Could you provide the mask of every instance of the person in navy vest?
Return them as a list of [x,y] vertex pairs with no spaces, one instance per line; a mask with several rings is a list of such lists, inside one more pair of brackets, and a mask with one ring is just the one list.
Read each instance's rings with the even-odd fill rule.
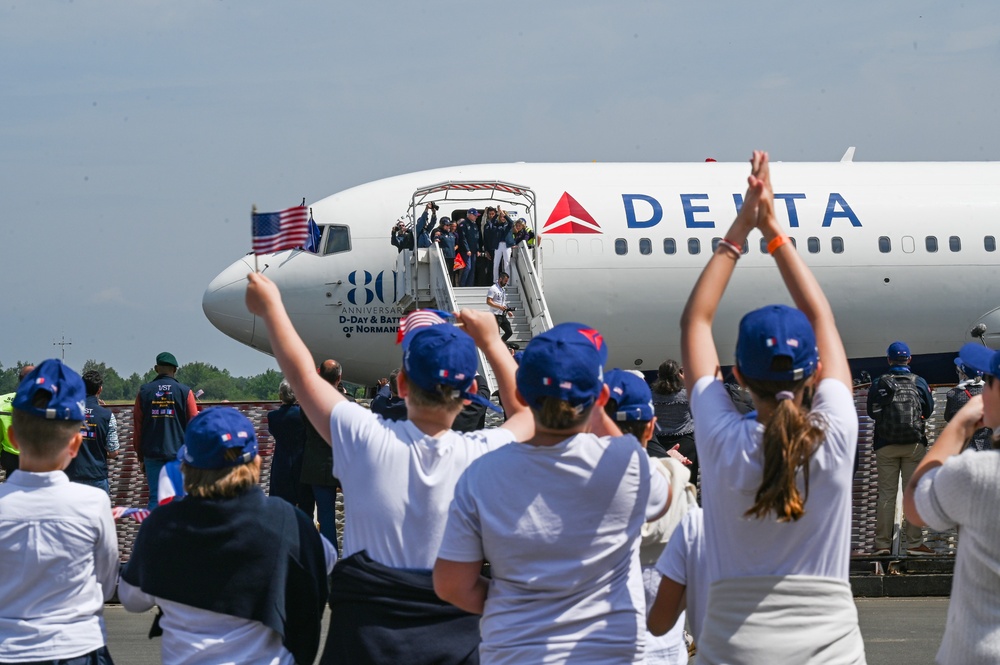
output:
[[138,459],[147,479],[150,510],[157,506],[158,488],[160,471],[164,465],[175,459],[184,441],[184,436],[187,425],[199,412],[194,394],[189,387],[180,383],[174,378],[178,367],[174,354],[163,352],[156,357],[155,370],[158,374],[154,380],[140,387],[133,410],[134,427],[133,438]]
[[64,471],[71,481],[89,485],[102,489],[110,494],[107,460],[118,457],[119,446],[117,423],[114,414],[100,402],[99,397],[103,389],[103,375],[95,370],[89,370],[82,375],[86,393],[86,419],[82,430],[83,442],[76,455]]

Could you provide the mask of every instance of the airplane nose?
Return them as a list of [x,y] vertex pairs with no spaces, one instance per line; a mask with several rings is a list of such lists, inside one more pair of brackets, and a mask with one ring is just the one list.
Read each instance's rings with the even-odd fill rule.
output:
[[247,274],[254,269],[242,258],[231,265],[213,279],[207,288],[203,297],[203,311],[211,323],[223,333],[245,344],[250,344],[254,335],[255,317],[246,309],[245,300]]

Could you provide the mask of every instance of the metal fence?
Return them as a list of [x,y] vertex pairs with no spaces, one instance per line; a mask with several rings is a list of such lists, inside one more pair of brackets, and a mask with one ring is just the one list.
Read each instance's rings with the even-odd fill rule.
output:
[[[855,389],[855,402],[859,419],[858,456],[858,471],[854,479],[851,543],[852,556],[870,555],[874,548],[877,478],[874,452],[872,448],[873,422],[864,412],[868,388]],[[144,507],[148,504],[148,488],[145,477],[141,472],[132,439],[133,432],[132,405],[109,407],[116,416],[121,452],[117,459],[109,461],[109,481],[113,506]],[[262,462],[260,484],[264,490],[268,490],[274,442],[267,430],[265,413],[278,407],[278,402],[201,403],[202,408],[221,405],[233,407],[245,414],[255,425]],[[934,413],[927,426],[928,438],[932,443],[944,425],[943,417],[946,393],[952,386],[937,386],[932,388],[935,401]],[[140,524],[131,518],[123,518],[116,523],[121,558],[123,562],[129,558],[133,542]],[[927,544],[941,554],[954,554],[957,543],[956,531],[935,532],[925,529]]]

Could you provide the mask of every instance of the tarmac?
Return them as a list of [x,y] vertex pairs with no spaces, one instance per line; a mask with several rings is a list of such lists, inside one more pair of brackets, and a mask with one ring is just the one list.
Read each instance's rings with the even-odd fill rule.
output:
[[[947,598],[883,598],[856,598],[861,630],[864,638],[868,664],[873,665],[932,665],[944,631],[948,602]],[[127,613],[120,605],[109,605],[104,608],[109,650],[116,663],[131,665],[160,664],[160,638],[149,640],[147,636],[155,611],[136,614]],[[328,619],[328,613],[324,620],[324,640]]]

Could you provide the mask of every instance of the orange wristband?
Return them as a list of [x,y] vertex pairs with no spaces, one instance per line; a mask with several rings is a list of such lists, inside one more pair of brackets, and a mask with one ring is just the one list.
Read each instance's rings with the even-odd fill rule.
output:
[[769,254],[773,254],[779,248],[785,244],[789,242],[790,238],[786,235],[779,235],[774,238],[769,242],[767,246],[767,250]]

